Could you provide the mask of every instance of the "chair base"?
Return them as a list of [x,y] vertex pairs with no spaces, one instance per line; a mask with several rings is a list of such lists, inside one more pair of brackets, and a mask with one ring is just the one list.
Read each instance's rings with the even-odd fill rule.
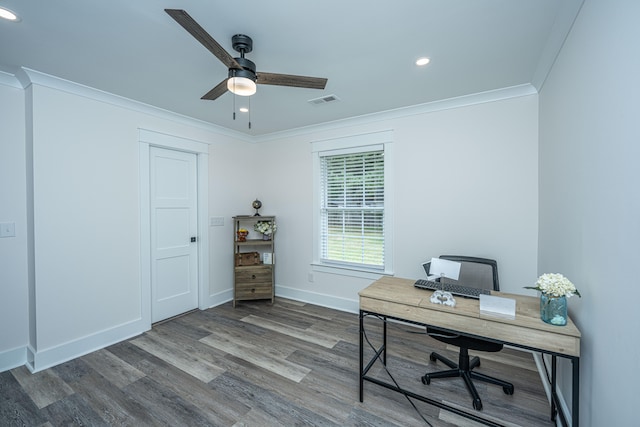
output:
[[444,378],[462,377],[469,392],[473,400],[473,407],[477,410],[482,410],[482,402],[478,393],[473,383],[472,379],[486,382],[497,385],[502,386],[505,394],[510,395],[514,394],[514,386],[510,383],[472,370],[480,365],[480,359],[476,356],[470,360],[467,348],[460,348],[459,363],[456,364],[447,358],[435,352],[431,352],[430,359],[432,361],[440,360],[452,369],[425,374],[421,379],[424,385],[430,384],[431,379]]

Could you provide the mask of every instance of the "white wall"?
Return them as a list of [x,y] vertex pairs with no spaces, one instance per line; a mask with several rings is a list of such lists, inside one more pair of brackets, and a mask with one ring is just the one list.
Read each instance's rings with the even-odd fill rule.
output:
[[0,222],[15,222],[16,237],[0,238],[0,368],[22,365],[26,356],[25,347],[28,339],[27,282],[27,243],[25,129],[25,112],[24,91],[19,88],[0,84],[0,215]]
[[[24,92],[27,97],[27,147],[33,150],[33,293],[31,350],[36,360],[31,362],[37,370],[144,330],[141,320],[140,244],[138,131],[143,128],[211,144],[209,155],[209,216],[224,216],[225,226],[209,228],[210,273],[209,290],[212,305],[231,298],[232,280],[232,215],[252,213],[250,202],[257,197],[263,201],[262,213],[278,215],[279,228],[276,243],[276,292],[281,295],[349,310],[357,310],[357,292],[372,280],[311,271],[312,166],[311,141],[392,129],[394,134],[393,183],[394,203],[389,207],[395,213],[394,269],[397,276],[422,277],[420,262],[446,252],[491,257],[499,261],[502,290],[520,292],[535,279],[537,262],[537,95],[529,95],[479,103],[458,107],[446,102],[443,108],[418,108],[294,132],[256,145],[167,113],[158,114],[66,82],[59,88],[55,79],[34,74],[36,81]],[[22,316],[27,309],[23,287],[16,287],[23,297],[15,300]],[[26,267],[17,272],[26,281]],[[454,159],[447,164],[441,158]]]
[[[524,294],[523,286],[531,285],[536,280],[537,264],[538,186],[537,163],[537,95],[531,95],[498,101],[421,113],[412,112],[404,117],[378,118],[367,123],[350,125],[348,120],[332,130],[313,131],[258,144],[256,154],[263,161],[260,190],[265,213],[278,215],[276,282],[278,294],[350,310],[357,310],[357,292],[369,284],[371,280],[312,271],[312,162],[310,142],[314,141],[391,129],[394,134],[392,167],[394,203],[390,208],[394,213],[394,268],[396,276],[414,278],[423,277],[421,262],[445,253],[495,258],[498,262],[502,290]],[[313,282],[308,281],[312,272]]]
[[640,58],[638,17],[640,13],[640,2],[619,0],[586,0],[575,24],[540,94],[540,215],[539,272],[562,272],[575,283],[583,297],[569,300],[570,313],[582,333],[580,405],[580,426],[627,425],[637,424],[637,368],[640,357],[639,325],[637,303],[640,299],[637,270],[640,253],[640,198],[638,190],[640,179],[640,131],[638,125]]
[[[29,72],[21,80],[35,79],[25,89],[0,84],[0,96],[3,150],[1,176],[8,185],[2,187],[2,203],[0,221],[16,221],[17,238],[0,239],[3,266],[8,263],[2,274],[0,369],[4,370],[26,362],[32,369],[39,370],[144,331],[150,324],[141,317],[144,291],[141,281],[141,245],[139,132],[141,128],[210,144],[209,161],[209,184],[217,200],[210,205],[212,213],[229,218],[241,207],[232,186],[241,184],[243,180],[226,160],[245,157],[251,145],[209,125],[36,73]],[[215,228],[209,249],[216,260],[204,282],[209,304],[230,295],[232,262],[221,263],[230,249],[230,218],[227,227]],[[33,216],[32,241],[29,247],[25,235],[31,211]]]

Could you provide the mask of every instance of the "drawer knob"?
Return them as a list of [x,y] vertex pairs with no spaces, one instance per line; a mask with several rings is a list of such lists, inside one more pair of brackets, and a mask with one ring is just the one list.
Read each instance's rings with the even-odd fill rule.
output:
[[253,293],[255,293],[255,288],[252,288],[251,291]]
[[252,279],[256,279],[256,275],[254,275],[256,274],[252,275]]

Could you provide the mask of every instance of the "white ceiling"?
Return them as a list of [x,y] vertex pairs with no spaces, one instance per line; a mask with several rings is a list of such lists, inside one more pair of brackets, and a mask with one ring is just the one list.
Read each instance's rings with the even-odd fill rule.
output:
[[[260,135],[508,87],[530,84],[539,89],[580,7],[582,0],[402,0],[373,2],[369,0],[259,0],[229,1],[207,0],[118,0],[100,1],[66,0],[46,1],[0,0],[0,5],[20,14],[21,22],[0,21],[0,70],[11,73],[21,66],[251,135]],[[184,9],[233,56],[240,56],[231,48],[231,37],[238,33],[249,35],[254,41],[254,51],[247,54],[259,71],[329,78],[325,90],[260,85],[250,100],[251,130],[247,113],[238,113],[234,122],[232,109],[245,105],[249,98],[233,96],[229,91],[213,102],[199,98],[228,76],[226,67],[167,14],[163,8]],[[307,100],[333,94],[341,101],[313,106]],[[413,64],[419,56],[430,56],[432,63],[421,69]]]

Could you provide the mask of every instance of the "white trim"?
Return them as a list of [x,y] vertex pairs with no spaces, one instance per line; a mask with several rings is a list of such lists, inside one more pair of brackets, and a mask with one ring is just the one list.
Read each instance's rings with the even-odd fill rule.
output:
[[276,285],[275,292],[277,297],[280,297],[321,306],[351,313],[359,313],[359,301],[343,298],[336,297],[331,295],[301,290],[296,288],[285,287]]
[[143,142],[139,144],[139,161],[140,203],[140,266],[141,314],[144,324],[151,328],[151,307],[152,303],[151,288],[151,230],[150,217],[151,213],[150,208],[150,147],[149,143]]
[[[536,88],[542,84],[524,84],[441,100],[379,112],[362,115],[258,136],[253,136],[146,104],[50,75],[21,66],[12,76],[11,72],[0,70],[0,83],[5,83],[12,86],[25,89],[34,84],[44,86],[118,106],[164,119],[228,136],[245,142],[254,143],[270,141],[353,126],[364,125],[422,114],[537,94]],[[578,1],[581,5],[583,0],[571,0],[573,6],[566,8],[570,13]],[[575,9],[576,16],[580,8]]]
[[554,65],[555,61],[558,56],[567,37],[570,32],[584,2],[584,0],[567,0],[560,3],[562,4],[554,22],[539,61],[533,75],[532,84],[539,92],[542,88],[550,71]]
[[142,128],[139,128],[139,142],[144,142],[154,146],[178,150],[187,152],[208,154],[208,144],[203,142],[197,141],[187,138],[176,136]]
[[208,172],[209,158],[208,153],[200,152],[197,156],[197,190],[198,210],[197,214],[198,218],[198,262],[199,302],[198,307],[202,310],[209,308],[209,236],[208,209],[208,196],[209,192],[208,181]]
[[324,140],[314,141],[311,142],[312,152],[318,152],[338,150],[345,150],[355,148],[361,148],[371,146],[380,145],[393,142],[393,129],[388,129],[379,131],[361,134],[352,135]]
[[198,232],[198,308],[203,310],[211,306],[209,291],[209,264],[208,187],[209,166],[208,155],[209,145],[199,141],[140,128],[139,132],[140,194],[140,205],[141,295],[143,319],[151,327],[151,254],[150,195],[150,178],[149,174],[150,162],[149,151],[152,146],[194,153],[197,157],[197,202]]
[[0,84],[4,85],[18,89],[23,89],[23,88],[19,81],[16,77],[14,73],[7,72],[2,70],[0,70]]
[[113,105],[123,108],[151,115],[166,120],[224,135],[248,142],[252,142],[251,136],[220,126],[147,104],[126,98],[64,79],[24,67],[21,67],[15,74],[16,79],[20,82],[22,88],[26,89],[33,84],[51,88],[83,97]]
[[26,364],[27,358],[27,347],[21,347],[17,348],[0,352],[0,372],[8,371],[12,369]]
[[[394,216],[392,208],[394,204],[393,195],[394,176],[393,165],[393,139],[394,133],[392,129],[388,129],[370,133],[353,135],[311,142],[313,183],[313,205],[312,222],[313,226],[312,239],[312,254],[311,269],[315,271],[377,280],[382,275],[393,275],[394,268],[393,257],[393,224]],[[320,158],[326,154],[331,155],[372,151],[374,148],[383,149],[384,153],[385,199],[384,205],[385,219],[384,223],[385,237],[384,271],[378,271],[335,266],[320,262],[320,231],[318,225],[320,221]]]
[[252,137],[252,143],[264,142],[305,135],[320,132],[355,126],[375,124],[386,120],[390,120],[428,113],[458,108],[537,94],[538,92],[532,84],[523,84],[515,86],[488,91],[421,104],[337,120],[264,135]]
[[214,307],[219,305],[224,304],[233,300],[233,289],[228,289],[208,296],[207,302],[208,304],[208,308]]
[[46,349],[35,352],[30,345],[27,349],[27,360],[26,365],[29,370],[34,373],[82,356],[138,335],[145,331],[150,329],[150,324],[147,324],[142,317],[133,321],[108,329]]

